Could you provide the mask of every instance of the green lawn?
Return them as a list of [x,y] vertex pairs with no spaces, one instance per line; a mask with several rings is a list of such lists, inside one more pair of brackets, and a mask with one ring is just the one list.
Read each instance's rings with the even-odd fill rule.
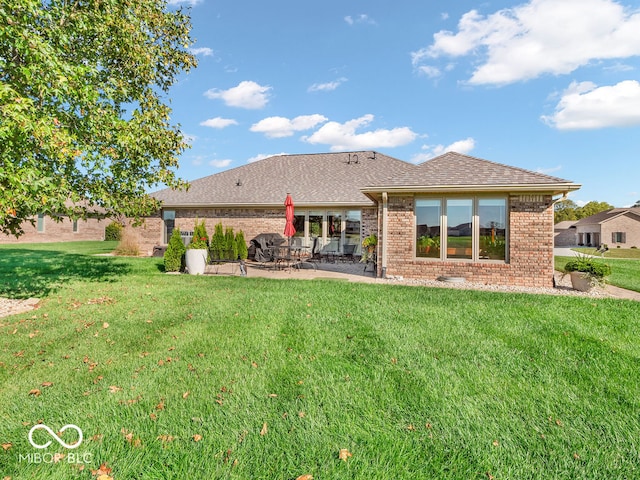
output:
[[[612,274],[605,279],[608,284],[634,291],[640,292],[640,259],[635,259],[623,256],[621,257],[610,256],[608,252],[601,261],[611,266]],[[555,259],[555,269],[559,271],[563,270],[565,264],[573,257],[567,257],[557,256]],[[580,253],[589,253],[594,251],[591,248],[590,251]],[[634,251],[630,249],[626,252]]]
[[[194,277],[162,274],[161,259],[133,259],[90,256],[92,246],[52,245],[34,248],[0,247],[0,296],[44,298],[38,311],[0,319],[0,478],[97,479],[104,472],[115,479],[293,479],[306,474],[316,479],[549,479],[638,478],[640,474],[640,338],[640,303],[620,300],[509,294],[402,286],[232,277]],[[66,450],[54,441],[46,450],[36,450],[28,441],[28,431],[39,421],[56,430],[73,423],[83,430],[84,440],[76,450]],[[53,438],[40,430],[33,437],[40,444]],[[61,438],[70,443],[78,437],[69,429]],[[67,455],[54,464],[55,452]],[[37,463],[35,453],[51,461]],[[340,460],[343,448],[352,455]]]

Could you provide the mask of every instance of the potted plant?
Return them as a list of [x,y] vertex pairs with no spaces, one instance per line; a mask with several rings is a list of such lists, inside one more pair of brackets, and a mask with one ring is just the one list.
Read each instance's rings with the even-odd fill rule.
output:
[[377,245],[377,237],[375,234],[371,234],[363,239],[362,244],[363,248],[361,262],[365,263],[371,260],[373,260],[373,256],[375,249]]
[[187,248],[185,255],[185,261],[187,272],[193,275],[204,274],[208,258],[208,245],[209,241],[204,221],[204,220],[200,223],[196,222],[194,229],[193,236]]
[[580,255],[566,264],[564,268],[564,274],[570,274],[573,289],[581,291],[589,291],[594,285],[603,285],[605,277],[611,274],[611,267],[595,258],[584,255]]

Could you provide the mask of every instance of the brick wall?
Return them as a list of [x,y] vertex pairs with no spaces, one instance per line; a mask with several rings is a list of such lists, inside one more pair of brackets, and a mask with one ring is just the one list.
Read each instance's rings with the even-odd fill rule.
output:
[[24,222],[23,227],[25,234],[16,239],[16,236],[0,234],[0,243],[37,243],[92,240],[104,240],[105,232],[105,227],[112,221],[108,219],[104,220],[91,219],[85,220],[78,220],[78,227],[77,232],[73,232],[73,222],[67,217],[63,217],[59,222],[50,217],[44,217],[44,232],[37,232],[37,221],[34,226],[29,222]]
[[[630,248],[633,246],[640,248],[640,221],[637,216],[630,214],[625,214],[601,224],[601,236],[600,243],[607,244],[610,249],[618,247],[623,248]],[[613,242],[612,235],[613,232],[625,232],[625,243],[617,243]]]
[[[441,276],[465,277],[470,282],[491,284],[542,287],[551,287],[553,283],[553,211],[551,195],[509,195],[509,250],[509,258],[507,262],[488,261],[442,261],[415,257],[414,197],[408,196],[390,196],[388,204],[387,255],[387,267],[386,274],[414,278],[436,279]],[[378,252],[384,246],[379,241]],[[378,269],[381,274],[382,266],[379,262]]]
[[[215,209],[211,208],[197,209],[176,209],[175,227],[183,231],[193,231],[195,222],[204,220],[207,232],[211,236],[217,223],[222,223],[223,228],[232,227],[235,233],[242,230],[247,243],[260,233],[277,233],[283,236],[284,226],[284,207],[280,209]],[[156,216],[146,218],[144,224],[132,229],[137,238],[141,254],[151,255],[154,246],[163,244],[163,232],[164,224],[159,212]]]

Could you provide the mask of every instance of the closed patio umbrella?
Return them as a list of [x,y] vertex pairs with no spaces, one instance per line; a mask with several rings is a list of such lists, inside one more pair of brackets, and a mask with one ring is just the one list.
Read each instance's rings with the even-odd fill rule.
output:
[[297,232],[293,224],[294,218],[294,204],[291,195],[288,193],[284,204],[286,208],[285,209],[285,213],[286,223],[284,231],[284,236],[289,237],[289,244],[291,244],[291,237]]

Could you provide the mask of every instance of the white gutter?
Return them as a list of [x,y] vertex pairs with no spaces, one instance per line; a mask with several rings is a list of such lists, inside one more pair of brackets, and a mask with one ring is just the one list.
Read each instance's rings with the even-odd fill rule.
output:
[[580,184],[570,183],[555,183],[553,184],[523,184],[485,185],[425,185],[386,186],[373,186],[362,188],[360,191],[370,193],[403,193],[407,192],[411,193],[434,192],[453,192],[460,191],[469,192],[471,191],[476,192],[480,191],[487,192],[546,192],[555,194],[556,191],[560,193],[577,190],[582,186]]

